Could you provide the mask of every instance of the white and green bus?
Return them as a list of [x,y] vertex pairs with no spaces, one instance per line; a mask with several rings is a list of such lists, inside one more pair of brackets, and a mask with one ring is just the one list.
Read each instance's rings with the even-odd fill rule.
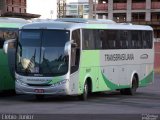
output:
[[12,48],[14,47],[9,46],[9,50],[8,54],[5,54],[3,50],[3,46],[6,41],[7,43],[10,39],[14,39],[17,40],[19,27],[23,26],[25,24],[30,23],[27,20],[19,18],[18,18],[0,17],[0,92],[7,90],[14,90],[15,86],[14,76],[15,74],[14,70],[15,68],[15,49]]
[[20,94],[34,94],[37,98],[41,98],[44,95],[78,95],[81,100],[86,100],[89,93],[96,92],[118,90],[123,94],[128,94],[133,95],[138,87],[145,86],[152,82],[154,77],[154,57],[153,34],[153,29],[149,26],[125,24],[119,24],[109,20],[102,20],[71,19],[60,19],[54,22],[42,22],[25,25],[20,29],[19,39],[17,44],[16,71],[16,92]]

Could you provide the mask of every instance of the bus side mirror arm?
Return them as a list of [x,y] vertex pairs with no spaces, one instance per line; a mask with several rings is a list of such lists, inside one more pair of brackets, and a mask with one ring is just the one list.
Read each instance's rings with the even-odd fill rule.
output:
[[4,42],[3,49],[4,53],[7,54],[8,53],[8,49],[10,45],[11,44],[12,44],[16,43],[16,39],[10,39],[12,40],[7,40]]

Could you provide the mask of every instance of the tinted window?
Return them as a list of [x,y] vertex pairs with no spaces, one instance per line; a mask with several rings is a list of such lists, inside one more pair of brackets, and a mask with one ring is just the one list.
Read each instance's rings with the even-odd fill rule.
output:
[[119,32],[119,40],[117,42],[119,43],[119,47],[116,47],[122,49],[127,49],[129,46],[129,39],[130,41],[128,33],[130,32],[126,31],[122,31],[124,30],[120,31]]
[[80,30],[78,29],[79,30],[74,30],[72,33],[72,38],[73,42],[75,45],[76,46],[72,46],[71,51],[71,73],[72,73],[78,70],[79,66],[80,56]]
[[142,39],[143,43],[142,41],[143,48],[147,49],[148,48],[152,48],[152,32],[148,31],[143,31],[142,34]]
[[107,45],[106,49],[115,49],[116,47],[116,41],[117,35],[117,31],[112,31],[114,30],[109,31],[111,30],[106,30],[105,33],[107,36],[106,35],[107,38],[106,39],[107,43],[106,47]]
[[16,39],[17,38],[17,34],[18,30],[17,29],[11,30],[13,29],[0,29],[0,48],[3,48],[3,43],[4,45],[5,40]]
[[101,30],[100,33],[101,49],[115,49],[116,48],[117,40],[117,31],[111,30]]
[[143,47],[142,35],[142,31],[131,31],[131,36],[132,34],[131,39],[132,47],[130,48],[135,49],[142,49]]
[[68,39],[65,38],[69,38],[69,31],[59,30],[45,30],[43,33],[43,38],[42,42],[43,46],[50,47],[48,46],[57,47],[64,47],[66,42],[67,42]]
[[92,49],[90,50],[95,49],[95,44],[94,40],[95,42],[94,38],[94,34],[93,30],[83,30],[83,34],[82,32],[83,36],[83,49],[89,49],[87,50]]
[[117,42],[116,44],[117,36],[117,31],[109,30],[90,30],[85,29],[84,31],[83,29],[83,49],[91,49],[89,50],[98,49],[115,49],[116,47]]
[[83,30],[83,49],[91,49],[89,50],[98,49],[133,49],[152,48],[152,31],[148,31],[132,30]]
[[17,50],[17,67],[16,69],[19,74],[27,75],[30,74],[30,75],[39,74],[47,76],[53,76],[64,75],[68,70],[68,55],[67,57],[64,53],[64,47],[66,42],[69,41],[69,31],[63,30],[22,30],[20,36],[19,42]]
[[30,47],[33,46],[39,46],[41,43],[41,33],[43,33],[39,30],[22,30],[24,31],[20,31],[20,37],[21,35],[20,39],[21,37],[20,42],[21,45],[30,46]]

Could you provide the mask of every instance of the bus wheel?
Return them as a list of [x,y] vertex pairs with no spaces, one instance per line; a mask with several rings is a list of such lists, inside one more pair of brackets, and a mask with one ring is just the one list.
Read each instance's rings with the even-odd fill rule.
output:
[[44,95],[35,95],[37,101],[38,100],[43,100],[44,99]]
[[128,94],[130,95],[134,95],[135,94],[138,87],[138,81],[136,77],[134,76],[132,80],[132,87],[128,89]]
[[134,76],[132,79],[132,87],[131,88],[121,89],[120,92],[122,95],[134,95],[135,94],[138,87],[138,81],[136,77]]
[[79,99],[84,101],[87,100],[89,91],[88,89],[88,85],[87,82],[85,82],[83,92],[79,97]]

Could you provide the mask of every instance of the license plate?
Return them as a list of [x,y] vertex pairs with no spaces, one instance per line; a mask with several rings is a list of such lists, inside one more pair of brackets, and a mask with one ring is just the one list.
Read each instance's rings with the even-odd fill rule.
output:
[[44,93],[44,89],[35,89],[35,91],[34,89],[35,93]]

